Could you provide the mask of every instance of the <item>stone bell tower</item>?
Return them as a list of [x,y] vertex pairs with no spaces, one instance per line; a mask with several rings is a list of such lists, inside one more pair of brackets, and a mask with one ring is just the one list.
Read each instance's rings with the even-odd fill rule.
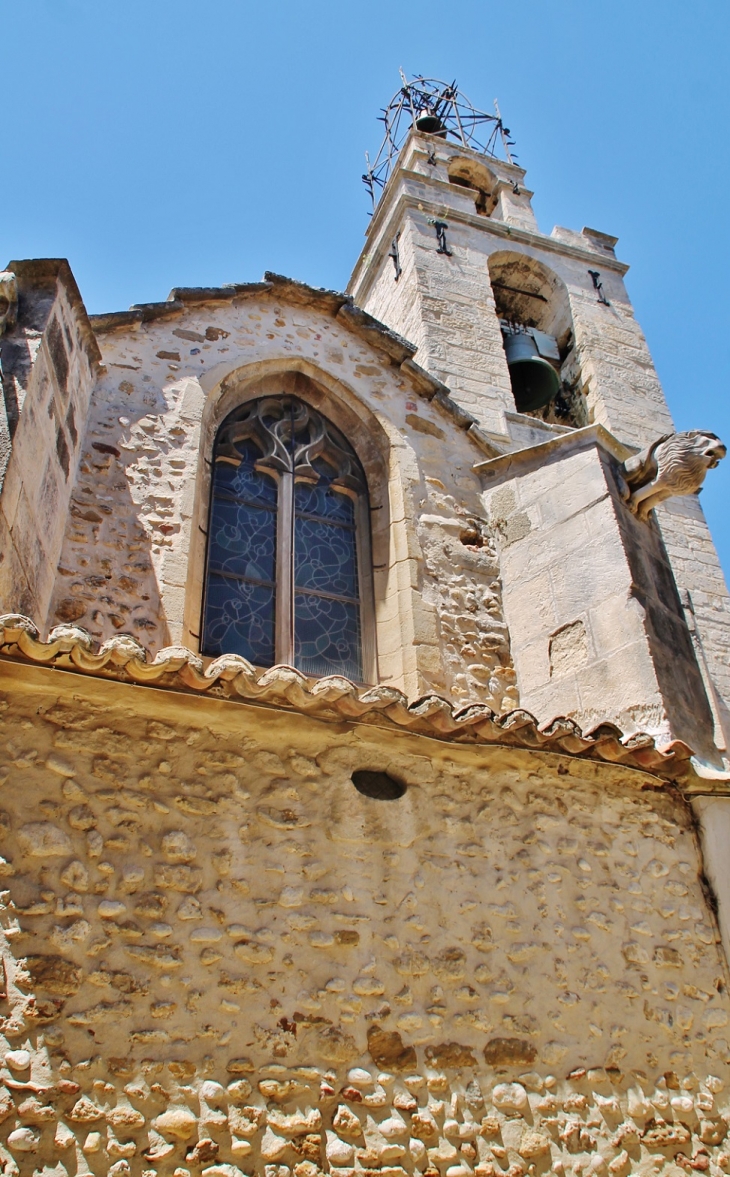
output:
[[476,422],[493,456],[481,465],[486,519],[499,547],[507,618],[522,704],[539,715],[569,714],[584,723],[612,713],[617,721],[682,737],[717,763],[727,749],[730,688],[730,599],[697,495],[670,499],[645,522],[636,521],[620,498],[620,467],[627,457],[673,431],[673,423],[643,335],[635,319],[623,280],[628,266],[615,257],[616,238],[593,229],[539,231],[523,169],[511,158],[509,135],[498,118],[475,111],[455,88],[418,79],[403,86],[386,113],[386,137],[367,178],[376,204],[348,290],[358,305],[417,345],[416,362],[445,384],[469,421]]

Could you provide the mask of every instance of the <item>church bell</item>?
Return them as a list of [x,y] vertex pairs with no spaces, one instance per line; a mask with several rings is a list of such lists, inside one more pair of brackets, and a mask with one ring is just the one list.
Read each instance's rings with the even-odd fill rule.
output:
[[421,133],[437,135],[444,138],[446,134],[446,129],[439,117],[426,107],[415,117],[415,128]]
[[536,341],[531,334],[522,331],[517,333],[509,332],[504,335],[504,345],[516,408],[520,413],[535,410],[548,404],[557,394],[561,386],[559,374],[551,363],[540,355]]

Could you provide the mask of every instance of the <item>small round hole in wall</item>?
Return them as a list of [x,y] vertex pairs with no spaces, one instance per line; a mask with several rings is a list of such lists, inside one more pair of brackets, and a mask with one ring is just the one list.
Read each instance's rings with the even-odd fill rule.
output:
[[361,769],[353,772],[351,779],[356,788],[362,795],[379,800],[394,800],[404,796],[407,786],[384,771]]

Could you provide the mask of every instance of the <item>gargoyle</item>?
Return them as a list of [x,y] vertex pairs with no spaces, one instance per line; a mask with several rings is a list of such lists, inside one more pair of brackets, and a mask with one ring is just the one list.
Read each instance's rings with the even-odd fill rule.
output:
[[694,430],[663,435],[639,453],[627,459],[621,466],[619,478],[619,493],[631,511],[641,520],[647,520],[651,510],[667,498],[695,493],[701,487],[708,469],[716,467],[727,452],[727,448],[716,435],[707,431]]
[[6,329],[14,327],[16,317],[18,300],[16,278],[12,271],[0,271],[0,337]]

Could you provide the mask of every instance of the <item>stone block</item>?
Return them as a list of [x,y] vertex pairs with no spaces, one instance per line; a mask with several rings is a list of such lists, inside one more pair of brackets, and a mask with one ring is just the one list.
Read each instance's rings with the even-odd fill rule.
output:
[[606,597],[595,607],[589,610],[589,622],[597,657],[601,657],[635,641],[641,640],[645,635],[645,611],[638,600],[624,591],[612,596]]
[[505,601],[505,609],[509,626],[515,625],[522,636],[522,641],[529,645],[533,638],[541,637],[553,631],[559,624],[560,620],[555,604],[552,580],[553,568],[549,565],[532,577],[519,581],[520,590],[509,592]]

